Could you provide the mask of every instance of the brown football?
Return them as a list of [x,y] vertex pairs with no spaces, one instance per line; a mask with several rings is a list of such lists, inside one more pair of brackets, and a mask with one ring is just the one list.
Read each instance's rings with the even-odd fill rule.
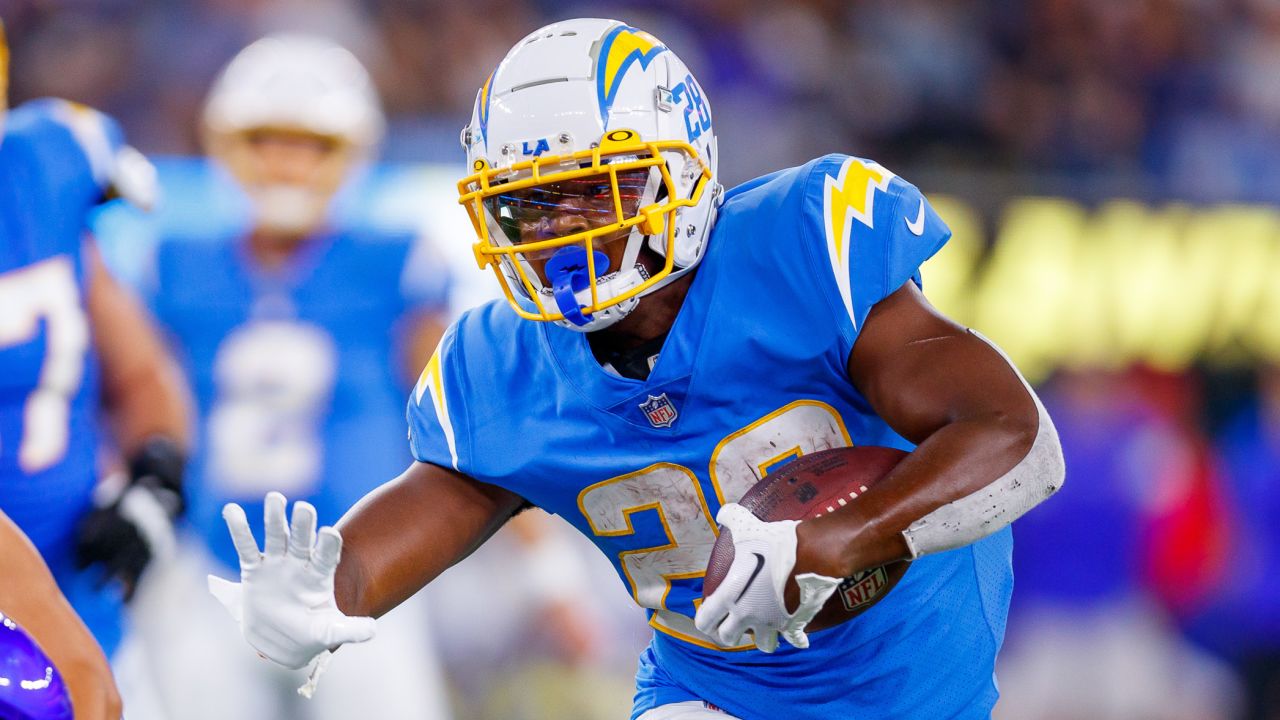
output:
[[[892,470],[907,453],[898,449],[875,446],[857,446],[819,451],[805,455],[780,467],[753,486],[738,502],[763,521],[802,520],[839,512]],[[908,563],[898,562],[860,573],[843,581],[831,598],[808,626],[808,630],[819,630],[839,624],[859,615],[884,597],[907,571]],[[734,559],[734,547],[730,531],[721,525],[719,536],[713,547],[703,586],[703,598],[709,596],[720,584]],[[787,604],[794,609],[796,600],[794,583],[788,583]]]

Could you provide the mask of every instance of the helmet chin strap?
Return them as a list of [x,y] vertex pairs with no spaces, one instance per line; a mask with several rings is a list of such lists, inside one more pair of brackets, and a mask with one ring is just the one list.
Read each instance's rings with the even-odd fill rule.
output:
[[[580,332],[591,332],[605,328],[619,321],[633,310],[638,302],[638,297],[633,297],[590,314],[582,312],[592,301],[589,273],[586,268],[586,251],[580,247],[573,246],[559,249],[544,268],[551,286],[550,292],[564,318],[555,321],[556,325]],[[630,268],[619,269],[603,278],[599,277],[611,264],[601,251],[594,251],[594,261],[597,275],[596,292],[600,298],[613,298],[642,283],[648,278],[647,271],[638,264]]]

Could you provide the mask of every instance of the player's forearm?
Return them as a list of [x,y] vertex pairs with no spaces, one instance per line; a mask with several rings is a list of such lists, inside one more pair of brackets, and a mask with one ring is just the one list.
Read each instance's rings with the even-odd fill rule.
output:
[[796,566],[843,578],[856,571],[968,544],[1001,529],[1062,486],[1064,467],[1056,430],[1039,400],[1009,359],[984,337],[951,321],[933,309],[911,281],[872,308],[849,357],[849,378],[890,427],[918,446],[896,468],[844,511],[800,524],[801,553]]
[[116,440],[125,456],[131,457],[152,437],[166,437],[185,450],[190,445],[189,405],[185,383],[179,370],[166,356],[161,355],[134,370],[131,375],[113,378],[109,388],[104,388],[104,406],[108,413]]
[[[912,550],[903,532],[917,522],[944,507],[982,491],[1018,465],[1030,452],[1037,434],[1035,416],[996,414],[963,419],[947,424],[928,437],[885,478],[840,512],[804,522],[797,528],[800,550],[796,568],[837,577],[848,577],[857,572],[913,557]],[[990,524],[977,530],[988,534],[1004,526]]]
[[67,684],[76,717],[91,720],[113,720],[120,717],[121,703],[106,660],[94,639],[62,595],[35,548],[4,515],[0,513],[0,579],[0,609],[31,634],[57,667]]
[[111,276],[92,244],[86,244],[86,251],[93,273],[87,303],[94,334],[95,348],[102,367],[102,400],[121,451],[131,457],[153,436],[167,437],[184,449],[190,445],[191,404],[189,391],[182,373],[169,354],[148,315],[139,302]]
[[467,556],[501,527],[522,504],[522,499],[508,492],[469,479],[451,471],[423,463],[414,463],[405,473],[368,494],[342,518],[337,527],[344,540],[343,553],[335,579],[335,596],[339,609],[349,615],[380,616],[413,595],[450,566]]
[[0,513],[0,577],[6,580],[0,584],[0,610],[22,623],[28,632],[38,636],[41,626],[40,620],[46,620],[51,615],[42,608],[59,606],[52,598],[62,599],[55,582],[36,549],[8,518]]
[[188,387],[181,371],[168,353],[143,310],[126,297],[115,302],[126,317],[117,316],[109,328],[99,328],[99,353],[103,363],[103,405],[110,420],[116,441],[126,458],[135,455],[149,439],[157,436],[168,438],[185,451],[190,445],[191,402]]

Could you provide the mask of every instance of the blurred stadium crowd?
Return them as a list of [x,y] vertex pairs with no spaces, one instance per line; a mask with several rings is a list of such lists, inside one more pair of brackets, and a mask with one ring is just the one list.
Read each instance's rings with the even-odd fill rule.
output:
[[150,153],[192,153],[198,149],[195,120],[205,90],[229,55],[260,35],[280,29],[313,31],[336,38],[371,67],[392,121],[386,157],[391,160],[456,162],[456,137],[480,83],[511,42],[545,21],[586,14],[626,16],[676,46],[715,91],[726,146],[768,136],[749,157],[726,157],[725,177],[730,183],[840,147],[854,148],[893,167],[933,164],[1138,181],[1141,188],[1204,199],[1278,198],[1275,126],[1280,120],[1280,86],[1273,69],[1280,55],[1280,7],[1270,0],[956,0],[803,0],[781,3],[758,0],[712,0],[592,3],[569,0],[199,0],[2,0],[0,7],[13,38],[16,97],[51,95],[79,98],[120,118],[139,147]]
[[[120,119],[132,143],[153,157],[200,155],[199,115],[210,83],[232,54],[265,33],[288,29],[324,34],[348,46],[367,64],[382,95],[389,127],[382,155],[387,164],[462,164],[457,138],[479,86],[509,45],[543,22],[579,15],[618,16],[665,39],[699,75],[714,105],[727,185],[834,150],[872,157],[932,192],[946,193],[977,214],[976,254],[990,260],[1011,221],[1000,214],[1008,197],[1051,193],[1085,212],[1114,197],[1164,203],[1253,203],[1264,226],[1257,296],[1280,277],[1280,216],[1266,204],[1280,202],[1280,6],[1275,0],[803,0],[689,0],[602,4],[551,0],[0,0],[12,50],[11,103],[53,94],[95,106]],[[1002,718],[1280,718],[1280,353],[1235,347],[1228,336],[1209,354],[1188,353],[1170,362],[1136,363],[1103,354],[1043,365],[1043,397],[1061,431],[1070,480],[1066,492],[1017,523],[1017,582],[1002,674]],[[614,602],[585,602],[556,587],[541,588],[546,614],[531,621],[511,614],[528,588],[500,543],[523,543],[519,531],[480,553],[470,574],[448,574],[433,606],[444,666],[463,717],[612,717],[628,705],[630,666],[647,630],[621,609],[626,594],[580,543],[556,540],[536,558],[572,556],[585,565],[565,586],[602,588]],[[1145,285],[1103,307],[1100,315],[1123,314],[1125,298],[1146,293]],[[1212,290],[1193,297],[1216,298],[1233,286],[1226,269]],[[1258,299],[1240,311],[1276,323]],[[468,616],[493,632],[469,632],[452,618]],[[466,251],[468,236],[432,238]]]

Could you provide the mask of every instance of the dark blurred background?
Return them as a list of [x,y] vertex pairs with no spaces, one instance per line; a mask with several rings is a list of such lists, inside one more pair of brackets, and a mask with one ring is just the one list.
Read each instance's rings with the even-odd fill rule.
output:
[[[379,86],[389,121],[380,188],[402,199],[380,206],[387,214],[430,229],[437,243],[467,255],[467,225],[449,192],[462,160],[457,139],[481,82],[513,42],[545,22],[581,15],[617,17],[661,37],[697,74],[714,108],[726,185],[833,151],[873,158],[923,188],[956,232],[955,241],[925,269],[926,290],[937,305],[998,340],[1037,384],[1061,431],[1068,462],[1067,488],[1016,526],[1018,583],[1001,675],[1004,718],[1279,718],[1280,694],[1280,212],[1280,7],[1276,0],[685,0],[609,4],[518,0],[113,0],[45,1],[0,0],[12,50],[11,103],[52,94],[93,105],[119,118],[133,144],[159,161],[172,213],[181,213],[183,157],[201,154],[198,114],[212,78],[233,53],[265,33],[289,29],[325,34],[347,45],[368,65]],[[416,192],[430,193],[433,217],[423,218]],[[129,233],[106,233],[107,244],[128,245]],[[114,252],[128,276],[128,250]]]
[[1280,4],[1267,0],[951,0],[801,0],[783,3],[754,0],[703,0],[603,3],[508,0],[202,0],[3,0],[0,4],[14,47],[14,98],[51,94],[79,99],[121,118],[139,147],[151,153],[194,153],[198,148],[195,119],[205,90],[228,56],[262,34],[281,29],[310,30],[331,36],[355,50],[374,72],[393,124],[385,155],[391,160],[456,162],[455,141],[479,85],[512,42],[546,21],[581,15],[619,16],[651,30],[684,57],[714,96],[721,135],[729,147],[761,131],[771,138],[751,154],[728,155],[723,172],[730,183],[837,148],[855,149],[891,167],[1001,171],[1197,200],[1274,199],[1280,191],[1273,131],[1280,118]]

